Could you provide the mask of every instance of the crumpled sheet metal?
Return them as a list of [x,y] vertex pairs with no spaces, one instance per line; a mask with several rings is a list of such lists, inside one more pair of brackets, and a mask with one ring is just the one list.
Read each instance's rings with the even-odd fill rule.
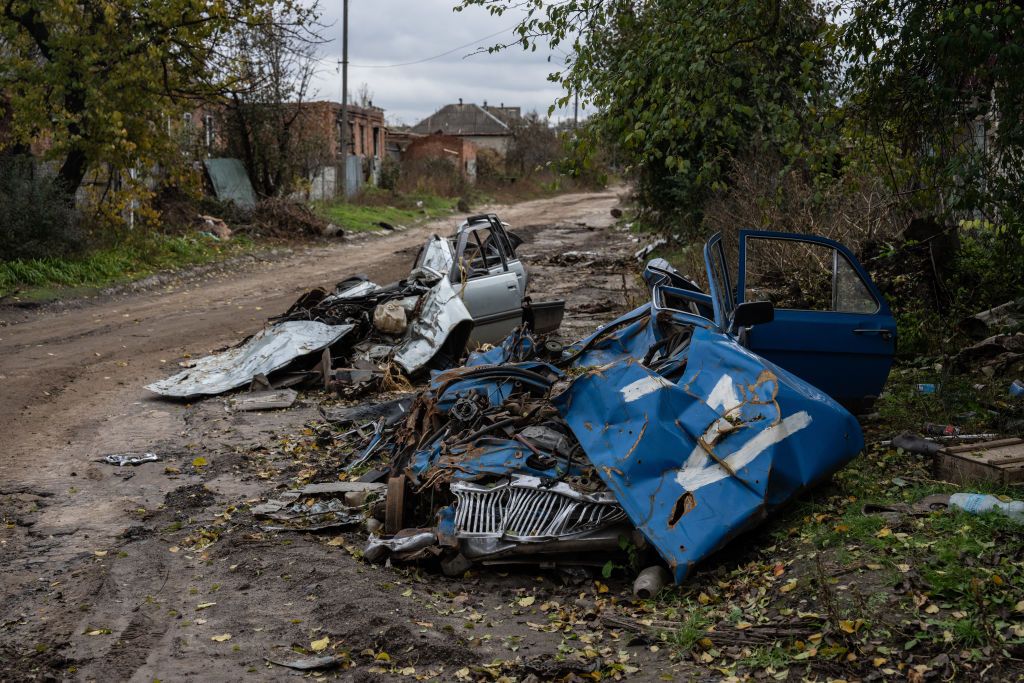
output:
[[[646,305],[626,314],[565,351],[571,368],[587,370],[569,383],[554,366],[545,366],[559,376],[552,403],[578,440],[586,456],[629,517],[672,568],[676,582],[683,580],[694,565],[758,522],[790,498],[841,468],[863,449],[863,436],[855,418],[825,393],[742,347],[737,341],[709,326],[690,325],[691,316],[674,320],[690,330],[689,340],[682,350],[657,362],[658,372],[641,362],[667,333],[681,328],[660,324],[673,315]],[[407,470],[422,481],[446,480],[454,482],[521,473],[554,480],[560,472],[530,468],[528,454],[517,441],[491,437],[477,440],[460,452],[442,453],[436,442],[414,454]],[[436,376],[431,385],[441,412],[454,396],[469,388],[485,392],[493,404],[504,399],[500,387],[508,382],[493,373],[545,368],[543,363],[513,361],[528,355],[530,340],[508,338],[507,343],[471,358],[472,370],[456,370]],[[445,539],[455,533],[450,506],[439,517],[438,536]]]
[[451,335],[463,335],[462,344],[455,343],[459,351],[464,347],[473,323],[473,318],[445,275],[423,297],[420,313],[412,320],[406,339],[395,348],[394,361],[405,371],[411,374],[425,367],[441,350]]
[[694,564],[758,522],[788,499],[842,467],[863,449],[863,436],[855,418],[823,392],[750,352],[725,335],[709,329],[694,327],[687,355],[687,366],[677,381],[671,381],[633,360],[646,352],[644,335],[631,324],[618,333],[626,358],[596,368],[577,380],[554,402],[599,473],[635,524],[668,562],[678,583],[684,579]]
[[197,360],[194,366],[175,375],[146,386],[148,390],[167,397],[184,398],[202,395],[216,395],[248,384],[258,374],[266,375],[285,366],[298,357],[321,350],[335,343],[352,330],[354,325],[333,326],[314,321],[284,321],[265,328],[238,346]]

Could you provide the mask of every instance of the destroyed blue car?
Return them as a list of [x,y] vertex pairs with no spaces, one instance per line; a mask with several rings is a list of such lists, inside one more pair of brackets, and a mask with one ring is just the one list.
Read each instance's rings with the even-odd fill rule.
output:
[[[494,348],[471,356],[465,367],[436,374],[389,439],[390,472],[384,536],[370,538],[367,557],[406,559],[436,558],[455,573],[474,563],[604,563],[611,553],[657,551],[678,583],[699,562],[805,489],[830,476],[857,455],[864,446],[860,425],[844,405],[861,409],[880,393],[890,368],[896,327],[884,300],[854,256],[840,244],[821,238],[760,231],[740,232],[737,269],[730,269],[720,236],[706,243],[707,294],[660,258],[649,262],[644,274],[652,299],[566,349],[519,331]],[[783,270],[791,257],[800,263],[796,273]]]

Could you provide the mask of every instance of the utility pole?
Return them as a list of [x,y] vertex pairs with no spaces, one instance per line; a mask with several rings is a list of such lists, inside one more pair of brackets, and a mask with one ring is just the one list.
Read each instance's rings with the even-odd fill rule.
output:
[[343,0],[343,25],[342,48],[342,88],[341,111],[341,143],[342,160],[340,177],[342,201],[347,201],[347,188],[348,144],[349,130],[347,104],[348,32],[348,14],[349,0]]

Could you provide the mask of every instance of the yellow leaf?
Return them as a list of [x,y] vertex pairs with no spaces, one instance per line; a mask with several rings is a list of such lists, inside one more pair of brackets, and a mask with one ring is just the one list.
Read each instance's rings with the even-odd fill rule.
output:
[[896,565],[897,569],[899,569],[900,572],[905,573],[909,572],[911,568],[912,567],[908,564],[902,563]]
[[845,524],[838,524],[834,526],[834,531],[838,533],[844,533],[850,530],[849,526]]
[[405,667],[399,670],[399,673],[404,676],[410,676],[415,675],[416,671],[414,667],[410,666],[409,667]]
[[1002,585],[1004,582],[1001,576],[997,574],[993,574],[991,578],[992,582],[997,585]]
[[780,588],[780,592],[787,593],[795,589],[798,583],[797,579],[790,579]]
[[456,671],[455,674],[456,678],[460,680],[471,680],[470,671],[468,667],[464,667]]
[[406,589],[408,590],[403,591],[401,595],[404,597],[411,597],[413,593],[413,588]]
[[938,606],[934,604],[930,604],[925,608],[925,612],[929,614],[937,614],[940,610]]
[[873,570],[879,570],[883,568],[884,567],[880,564],[874,563],[868,563],[864,566],[868,569]]
[[706,605],[710,603],[710,598],[705,592],[701,592],[698,597],[698,602],[702,605]]
[[197,468],[200,468],[208,465],[208,462],[206,458],[202,456],[198,456],[192,461],[192,465]]
[[107,555],[107,551],[94,551],[94,555],[98,557],[103,557]]
[[196,608],[197,610],[201,610],[206,609],[213,606],[217,604],[216,602],[209,602],[205,603],[202,603],[198,604]]
[[808,636],[808,640],[813,643],[817,644],[821,641],[823,637],[823,633],[816,633]]
[[850,634],[855,633],[862,624],[862,620],[852,621],[854,620],[843,620],[839,622],[839,628],[843,631]]
[[312,641],[310,645],[310,649],[314,652],[321,652],[325,650],[330,643],[330,638],[326,636],[323,638],[318,640]]
[[1020,600],[1015,606],[1014,611],[1024,613],[1024,600]]
[[597,588],[599,594],[610,592],[608,586],[599,581],[595,581]]
[[739,630],[743,630],[748,629],[752,626],[752,623],[744,621],[741,621],[736,624],[736,628]]
[[521,598],[517,601],[519,606],[524,607],[528,607],[534,604],[535,600],[536,600],[535,596],[529,596]]
[[872,660],[873,665],[877,668],[882,666],[887,663],[888,659],[881,657],[877,657]]
[[336,547],[344,545],[344,541],[343,537],[338,536],[331,539],[327,542],[327,545]]
[[391,660],[390,656],[386,652],[382,651],[377,653],[374,660],[379,661],[390,662]]
[[231,634],[225,633],[226,634],[216,635],[211,637],[211,640],[217,642],[226,642],[232,638]]
[[884,538],[892,535],[891,529],[887,527],[884,527],[874,535],[879,538]]

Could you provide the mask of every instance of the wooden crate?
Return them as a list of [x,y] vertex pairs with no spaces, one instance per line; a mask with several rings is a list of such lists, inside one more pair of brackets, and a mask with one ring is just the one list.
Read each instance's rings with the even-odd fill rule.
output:
[[1009,438],[992,441],[953,446],[940,450],[937,455],[937,465],[940,478],[957,483],[967,483],[979,481],[988,481],[1006,484],[1024,482],[1024,439],[1016,438]]

